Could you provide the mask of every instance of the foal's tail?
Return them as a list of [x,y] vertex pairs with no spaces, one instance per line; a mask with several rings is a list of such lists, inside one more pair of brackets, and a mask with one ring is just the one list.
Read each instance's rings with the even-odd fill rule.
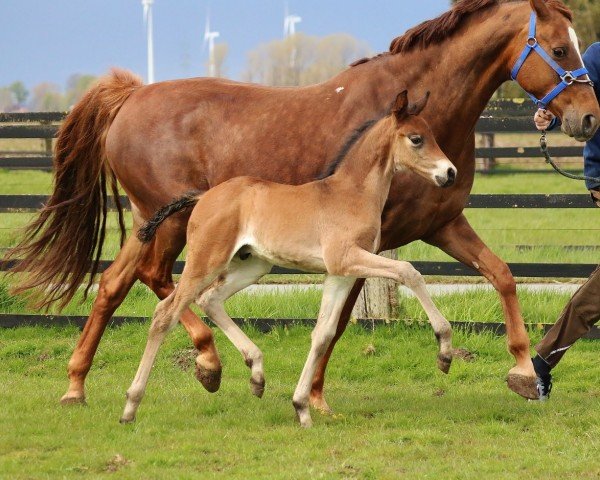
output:
[[54,154],[54,189],[47,203],[41,210],[37,218],[24,229],[24,237],[18,245],[9,251],[8,259],[19,260],[11,272],[24,272],[14,290],[18,293],[36,288],[40,290],[35,302],[37,307],[47,308],[56,301],[61,309],[70,301],[87,273],[91,272],[85,295],[91,286],[98,268],[105,236],[107,212],[109,203],[107,188],[109,184],[118,212],[122,243],[125,233],[122,208],[119,202],[116,177],[105,160],[105,141],[110,126],[121,107],[131,94],[144,84],[140,79],[129,71],[113,70],[110,74],[100,79],[75,106],[60,128]]
[[139,230],[137,236],[140,241],[144,243],[148,243],[153,239],[158,228],[166,219],[176,213],[189,207],[193,206],[197,203],[200,196],[204,192],[195,191],[187,193],[180,197],[175,199],[170,203],[160,208]]

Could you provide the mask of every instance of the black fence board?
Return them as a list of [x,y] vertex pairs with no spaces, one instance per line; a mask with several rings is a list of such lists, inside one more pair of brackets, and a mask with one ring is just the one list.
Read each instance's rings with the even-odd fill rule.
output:
[[5,156],[0,156],[0,168],[11,169],[23,169],[46,170],[51,170],[53,167],[53,160],[51,155],[29,155],[19,156],[15,155]]
[[20,125],[0,125],[0,138],[9,139],[23,139],[38,138],[43,139],[55,137],[59,127],[58,125],[32,125],[22,124]]
[[[536,158],[540,157],[543,158],[543,154],[539,147],[482,147],[475,150],[476,158]],[[572,147],[550,147],[549,151],[552,156],[557,158],[570,157],[583,157],[583,147],[574,146]]]
[[62,122],[66,116],[68,112],[26,112],[24,113],[0,113],[0,123],[23,123],[27,122],[50,123]]
[[[496,209],[503,208],[520,209],[524,208],[533,209],[559,208],[574,209],[595,208],[588,194],[474,194],[469,197],[467,208],[483,208]],[[44,195],[0,195],[0,212],[25,212],[38,210],[47,200],[48,196]],[[124,208],[129,208],[130,204],[126,196],[120,196],[120,201]],[[109,203],[109,208],[114,209],[114,202],[111,196]]]
[[[10,314],[0,314],[0,328],[15,328],[27,326],[59,327],[77,326],[80,330],[84,327],[88,317],[84,316],[42,315]],[[233,318],[234,322],[240,327],[251,326],[263,333],[268,333],[275,328],[302,326],[314,327],[316,319],[299,319],[273,318],[269,319],[243,318]],[[497,335],[506,335],[506,329],[505,324],[472,321],[451,321],[452,328],[474,333],[491,333]],[[125,324],[138,323],[149,323],[149,317],[129,317],[113,316],[109,324],[110,328]],[[368,330],[390,326],[390,323],[383,320],[360,319],[355,323]],[[553,326],[548,324],[526,324],[530,331],[539,330],[547,331]],[[594,340],[600,340],[600,328],[595,326],[584,338]],[[421,327],[421,324],[411,324],[413,328]],[[423,324],[422,328],[430,328],[428,324]],[[206,319],[208,323],[215,327],[210,320]]]
[[[509,263],[508,266],[515,277],[546,278],[587,278],[597,268],[596,264],[539,263]],[[462,276],[467,277],[482,276],[479,272],[472,267],[456,262],[411,261],[412,265],[422,274],[428,276]],[[306,272],[274,266],[270,274],[305,274],[311,272]],[[0,271],[7,271],[16,265],[17,261],[10,261],[0,262]],[[181,274],[184,266],[184,261],[178,261],[174,263],[173,274]],[[112,260],[102,260],[99,264],[99,273],[105,271],[111,264]]]

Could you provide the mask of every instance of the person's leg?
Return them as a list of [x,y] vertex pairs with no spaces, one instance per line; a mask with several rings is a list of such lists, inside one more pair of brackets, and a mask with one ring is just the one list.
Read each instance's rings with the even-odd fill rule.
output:
[[579,339],[589,332],[592,326],[600,320],[600,266],[592,274],[586,282],[573,296],[563,311],[559,319],[535,348],[538,354],[534,362],[537,371],[539,367],[543,373],[549,373],[559,362],[568,349]]

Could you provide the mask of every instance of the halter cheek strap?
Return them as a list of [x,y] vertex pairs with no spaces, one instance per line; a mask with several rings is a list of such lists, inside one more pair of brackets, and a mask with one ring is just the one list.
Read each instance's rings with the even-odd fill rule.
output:
[[530,18],[529,34],[525,48],[516,62],[511,72],[511,76],[513,80],[517,81],[517,76],[525,62],[531,53],[535,51],[559,76],[561,80],[552,91],[541,99],[539,99],[529,92],[526,92],[533,101],[539,108],[546,109],[549,103],[553,100],[563,91],[569,86],[575,83],[586,83],[593,86],[593,82],[588,79],[579,79],[579,77],[589,74],[588,70],[583,66],[577,70],[571,71],[567,71],[557,64],[539,44],[536,38],[537,16],[533,11]]

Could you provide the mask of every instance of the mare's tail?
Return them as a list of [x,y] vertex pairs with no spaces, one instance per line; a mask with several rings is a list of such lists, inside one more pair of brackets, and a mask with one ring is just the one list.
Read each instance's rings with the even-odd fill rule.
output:
[[109,127],[123,104],[133,92],[143,85],[141,79],[130,72],[114,69],[110,74],[100,79],[75,106],[60,128],[54,154],[54,188],[51,196],[36,218],[24,229],[24,236],[18,245],[9,251],[7,258],[18,261],[11,272],[22,272],[14,291],[18,293],[32,289],[38,290],[35,305],[40,308],[47,308],[56,301],[61,309],[70,301],[87,273],[91,272],[85,295],[92,284],[98,268],[105,236],[108,201],[107,184],[109,184],[118,212],[122,243],[125,235],[122,209],[119,202],[116,177],[105,160],[105,141]]
[[154,238],[156,231],[159,227],[167,218],[180,211],[196,204],[202,192],[197,191],[193,191],[187,193],[180,197],[175,199],[170,203],[160,208],[139,230],[137,236],[140,241],[144,243],[148,243]]

